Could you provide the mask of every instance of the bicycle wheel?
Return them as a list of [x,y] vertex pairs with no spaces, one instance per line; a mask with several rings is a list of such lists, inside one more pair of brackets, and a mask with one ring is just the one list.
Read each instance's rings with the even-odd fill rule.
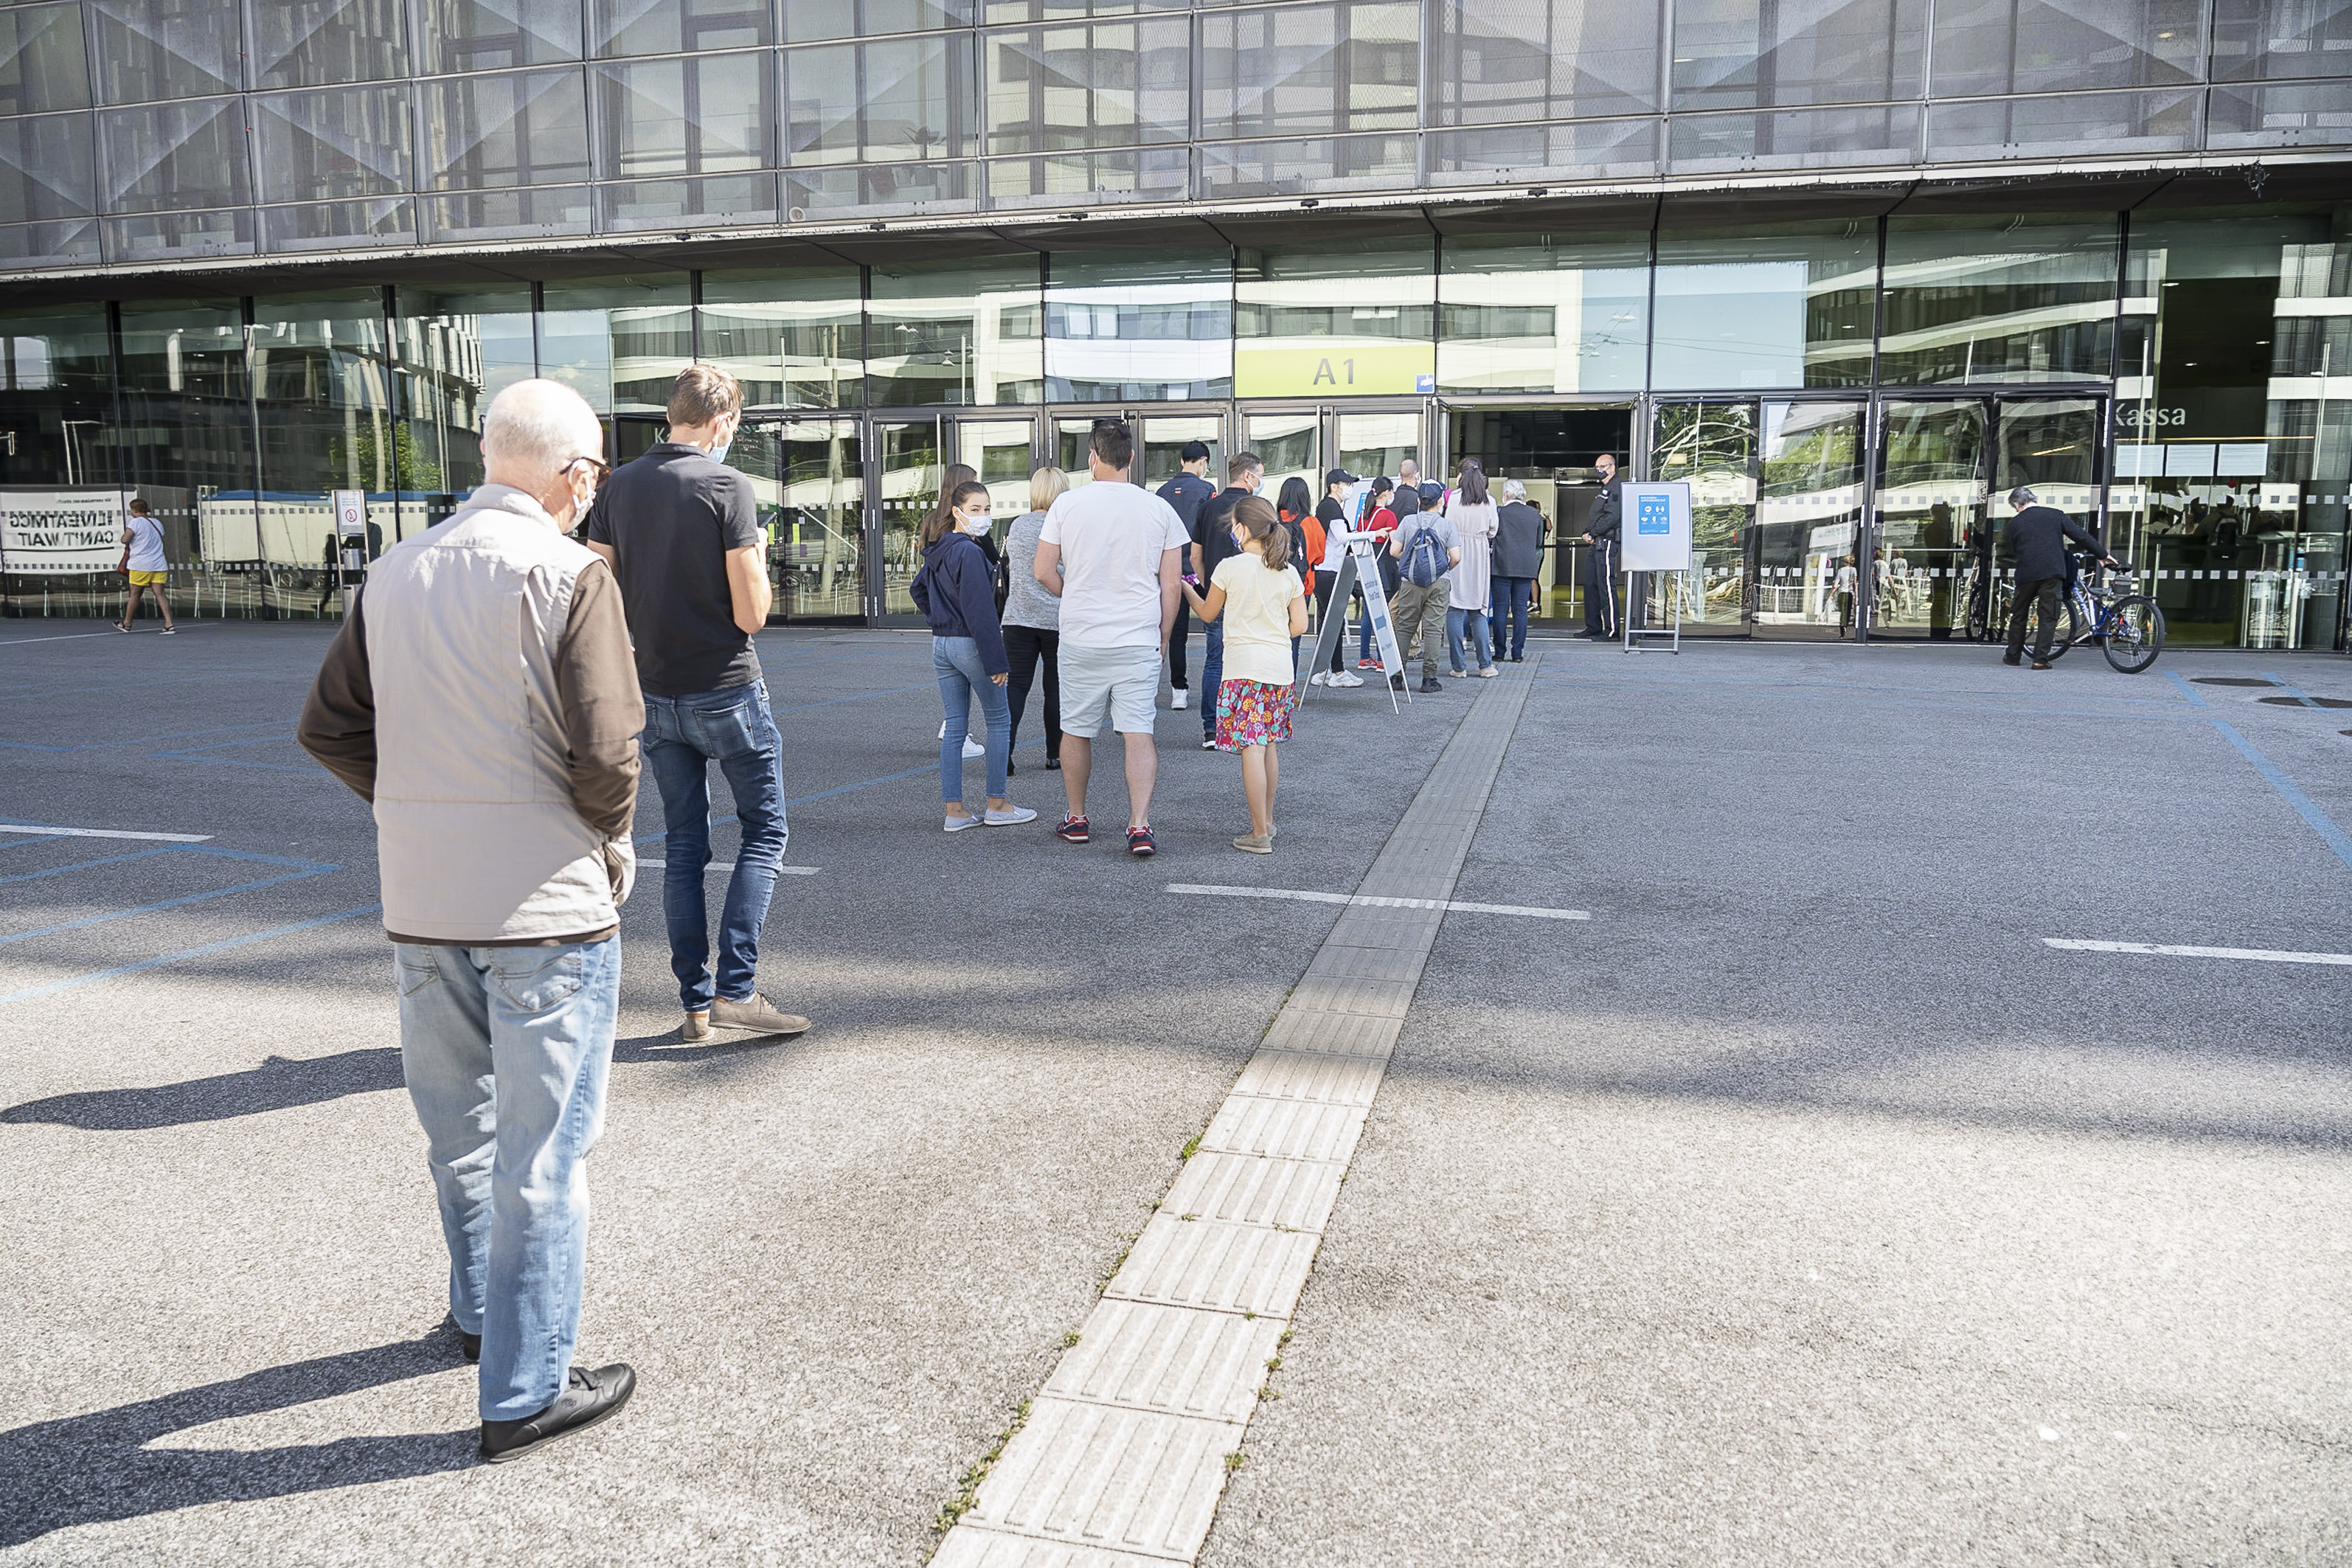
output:
[[[2061,595],[2059,615],[2050,640],[2049,660],[2054,663],[2081,637],[2083,631],[2079,611],[2071,594]],[[2042,608],[2037,601],[2029,610],[2027,616],[2025,644],[2028,650],[2040,646]]]
[[2151,666],[2163,649],[2166,626],[2161,611],[2152,598],[2144,595],[2129,595],[2117,597],[2107,621],[2104,645],[2106,660],[2120,673],[2137,673]]

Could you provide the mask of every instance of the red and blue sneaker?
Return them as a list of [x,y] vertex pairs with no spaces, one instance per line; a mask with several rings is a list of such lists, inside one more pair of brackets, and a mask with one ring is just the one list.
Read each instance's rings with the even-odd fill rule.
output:
[[1087,817],[1080,816],[1066,817],[1055,829],[1056,836],[1067,842],[1081,844],[1090,841],[1089,823]]
[[1147,825],[1130,827],[1127,835],[1127,847],[1129,854],[1139,858],[1148,858],[1157,851],[1151,828]]

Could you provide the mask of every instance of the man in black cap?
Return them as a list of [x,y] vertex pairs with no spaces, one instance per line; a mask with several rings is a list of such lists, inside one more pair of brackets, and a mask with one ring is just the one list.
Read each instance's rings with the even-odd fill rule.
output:
[[[1197,439],[1186,442],[1180,450],[1181,469],[1155,492],[1175,510],[1190,534],[1197,538],[1197,522],[1200,507],[1216,494],[1215,487],[1205,476],[1211,461],[1211,448]],[[1191,629],[1189,605],[1179,596],[1176,617],[1168,643],[1168,660],[1171,689],[1171,709],[1184,710],[1189,700],[1186,650]],[[1213,691],[1209,701],[1213,707]]]
[[[1349,529],[1347,498],[1360,479],[1342,468],[1332,468],[1326,474],[1326,494],[1315,510],[1326,543],[1324,558],[1306,564],[1304,570],[1310,570],[1317,607],[1318,636],[1331,609],[1331,602],[1339,574],[1339,556],[1330,540]],[[1360,687],[1361,679],[1344,668],[1344,635],[1335,638],[1328,670],[1315,670],[1311,683]],[[1345,602],[1339,608],[1344,622],[1349,606]],[[1360,589],[1351,596],[1360,604]]]
[[2038,670],[2050,668],[2051,643],[2059,620],[2061,598],[2066,577],[2066,542],[2071,540],[2111,567],[2117,563],[2098,541],[2053,507],[2037,504],[2034,490],[2021,486],[2011,491],[2010,501],[2016,513],[2007,525],[2016,561],[2016,585],[2004,663],[2014,667],[2021,662],[2029,608],[2038,605],[2039,614],[2032,668]]

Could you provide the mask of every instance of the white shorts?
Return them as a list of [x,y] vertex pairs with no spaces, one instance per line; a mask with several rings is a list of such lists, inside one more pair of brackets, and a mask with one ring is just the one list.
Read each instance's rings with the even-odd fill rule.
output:
[[1152,732],[1162,658],[1157,647],[1106,648],[1077,647],[1063,642],[1057,652],[1061,728],[1065,733],[1091,740],[1100,734],[1106,723],[1120,734]]

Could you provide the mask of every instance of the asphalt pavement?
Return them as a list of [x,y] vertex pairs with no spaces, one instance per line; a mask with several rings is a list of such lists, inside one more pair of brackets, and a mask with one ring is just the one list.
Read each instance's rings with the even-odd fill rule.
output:
[[[2005,669],[1979,648],[1687,645],[1680,657],[1550,643],[1454,898],[1591,910],[1591,922],[1449,914],[1202,1561],[1206,1563],[2320,1562],[2352,1551],[2344,1213],[2352,1193],[2344,1003],[2352,968],[2053,949],[2042,938],[2342,952],[2352,874],[2326,833],[2352,820],[2344,715],[2296,700],[2352,697],[2352,666],[2328,657],[2175,654],[2137,679],[2071,658],[2047,675]],[[1467,706],[1460,687],[1392,714],[1379,689],[1314,693],[1286,760],[1278,854],[1232,852],[1244,819],[1234,761],[1197,751],[1197,716],[1162,712],[1158,860],[1051,838],[1060,793],[1030,729],[1012,792],[1040,821],[947,837],[937,828],[937,699],[920,635],[810,629],[761,637],[795,803],[761,988],[818,1027],[793,1045],[683,1047],[653,889],[627,908],[621,1037],[594,1193],[583,1354],[635,1363],[643,1388],[620,1420],[519,1467],[474,1465],[471,1374],[436,1332],[445,1268],[420,1141],[401,1088],[368,815],[290,740],[324,628],[196,622],[170,640],[33,621],[0,629],[0,820],[205,837],[202,843],[0,835],[0,1295],[14,1331],[0,1412],[0,1563],[920,1563],[964,1478],[1034,1393],[1332,923],[1332,904],[1171,895],[1171,881],[1348,892],[1363,875]]]

